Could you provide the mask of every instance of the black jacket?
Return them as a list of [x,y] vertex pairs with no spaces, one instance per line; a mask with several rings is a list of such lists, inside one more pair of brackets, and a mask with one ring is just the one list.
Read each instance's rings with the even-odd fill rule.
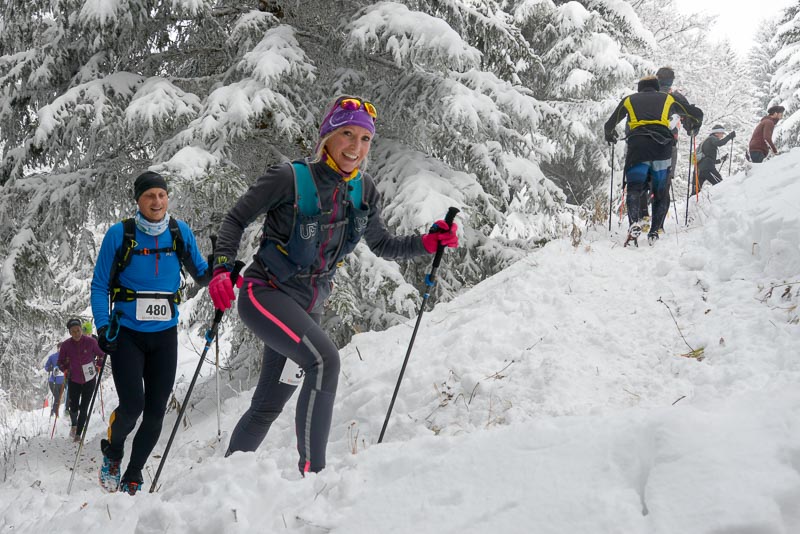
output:
[[[725,145],[730,141],[732,132],[722,138],[718,138],[712,134],[707,137],[697,148],[698,156],[698,170],[709,170],[714,169],[716,164],[721,163],[718,159],[718,147]],[[700,154],[702,151],[702,158],[700,158]]]
[[699,128],[702,123],[703,113],[699,108],[690,104],[682,97],[683,102],[670,95],[651,88],[645,88],[640,92],[630,95],[622,99],[603,127],[607,135],[614,131],[618,123],[627,117],[630,131],[627,137],[628,149],[626,160],[626,168],[643,161],[667,160],[671,158],[674,137],[669,127],[669,118],[674,114],[681,116],[687,130]]

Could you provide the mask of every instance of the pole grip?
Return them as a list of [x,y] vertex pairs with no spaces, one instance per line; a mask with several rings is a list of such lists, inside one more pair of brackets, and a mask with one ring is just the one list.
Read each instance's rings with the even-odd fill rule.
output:
[[[439,243],[437,249],[434,259],[429,277],[430,281],[434,281],[436,271],[440,263],[445,247],[443,244]],[[460,211],[457,207],[450,207],[446,215],[444,220],[448,225],[450,227],[454,221],[455,217]]]
[[[233,270],[231,272],[231,284],[235,287],[241,271],[246,264],[240,260],[236,260],[234,264]],[[214,316],[212,330],[214,335],[216,332],[216,327],[221,321],[224,311],[217,309]]]

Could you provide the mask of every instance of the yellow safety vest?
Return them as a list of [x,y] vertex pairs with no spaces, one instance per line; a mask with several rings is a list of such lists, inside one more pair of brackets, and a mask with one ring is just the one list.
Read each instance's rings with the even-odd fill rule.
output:
[[671,95],[667,94],[665,100],[660,119],[654,120],[639,120],[637,117],[630,100],[630,96],[625,99],[624,106],[628,113],[629,119],[628,124],[630,131],[638,127],[648,125],[662,125],[668,128],[670,123],[669,116],[669,111],[675,100]]

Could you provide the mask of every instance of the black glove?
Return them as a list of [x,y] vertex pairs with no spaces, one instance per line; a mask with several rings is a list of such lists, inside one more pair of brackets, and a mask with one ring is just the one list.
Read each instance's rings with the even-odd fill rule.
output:
[[616,143],[618,140],[618,134],[615,129],[611,131],[605,133],[605,139],[607,143],[612,144]]
[[724,154],[719,160],[718,163],[724,163],[727,159],[729,155],[728,154]]
[[731,140],[735,139],[736,135],[736,133],[735,131],[731,131],[729,135],[729,137]]
[[695,137],[699,134],[700,130],[702,124],[695,120],[691,120],[687,118],[683,123],[685,130],[689,136],[695,136]]
[[107,354],[115,352],[118,348],[118,345],[116,339],[113,342],[107,339],[108,324],[98,329],[98,343],[101,349]]

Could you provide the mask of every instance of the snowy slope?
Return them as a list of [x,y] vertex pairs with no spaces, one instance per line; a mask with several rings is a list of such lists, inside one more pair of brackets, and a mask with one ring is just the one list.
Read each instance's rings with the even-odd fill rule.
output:
[[[160,492],[135,496],[102,494],[95,481],[103,421],[95,412],[71,496],[65,494],[75,447],[66,441],[67,427],[60,422],[57,437],[50,441],[48,422],[40,412],[23,414],[11,422],[26,436],[15,459],[15,471],[0,487],[0,532],[207,533],[293,532],[382,533],[706,533],[787,533],[800,532],[800,255],[800,150],[795,150],[729,179],[690,202],[690,227],[678,227],[671,210],[665,234],[655,247],[621,248],[621,232],[591,231],[577,249],[567,241],[554,242],[424,317],[383,445],[376,443],[415,321],[384,332],[360,334],[342,352],[343,364],[326,471],[302,480],[297,473],[292,412],[283,414],[258,452],[222,458],[228,436],[217,442],[213,379],[196,390],[196,404],[186,412],[191,426],[180,430],[160,482]],[[227,433],[245,409],[253,392],[230,383],[223,406],[222,427]],[[187,347],[182,359],[183,388],[198,360]],[[156,454],[162,451],[176,414],[170,412]],[[703,348],[703,360],[682,356]],[[106,410],[113,406],[113,393],[106,387]],[[150,461],[148,483],[158,462]]]

